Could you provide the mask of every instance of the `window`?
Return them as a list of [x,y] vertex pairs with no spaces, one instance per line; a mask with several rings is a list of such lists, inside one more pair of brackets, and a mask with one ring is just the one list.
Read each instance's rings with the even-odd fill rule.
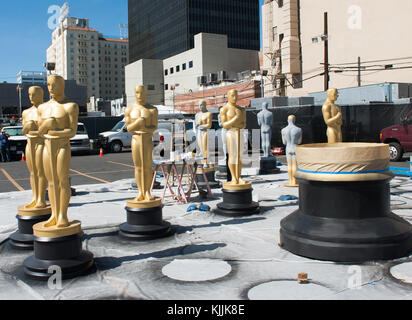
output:
[[166,68],[165,72],[165,76],[169,75],[168,74],[168,70]]
[[182,66],[182,70],[186,70],[186,64],[185,62]]
[[173,74],[174,72],[174,68],[172,68],[174,67],[170,68],[170,74]]
[[168,90],[168,84],[165,84],[165,90]]
[[180,72],[180,65],[179,65],[177,66],[176,67],[176,72]]
[[273,41],[275,41],[275,43],[278,39],[277,40],[278,36],[278,29],[276,25],[274,28],[273,26]]
[[190,61],[189,64],[189,68],[193,68],[193,61]]
[[408,116],[410,117],[407,118],[407,124],[410,125],[412,124],[412,114]]
[[148,90],[154,91],[152,90],[155,90],[155,85],[148,85],[147,89],[148,87]]

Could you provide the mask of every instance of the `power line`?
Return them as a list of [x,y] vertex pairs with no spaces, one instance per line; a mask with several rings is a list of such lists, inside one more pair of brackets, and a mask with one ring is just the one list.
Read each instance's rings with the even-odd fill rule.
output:
[[[408,57],[396,58],[388,59],[378,60],[364,61],[361,63],[370,63],[383,62],[392,61],[403,60],[412,59],[412,56]],[[351,62],[349,63],[345,63],[333,64],[336,65],[355,65],[358,63],[356,62]]]

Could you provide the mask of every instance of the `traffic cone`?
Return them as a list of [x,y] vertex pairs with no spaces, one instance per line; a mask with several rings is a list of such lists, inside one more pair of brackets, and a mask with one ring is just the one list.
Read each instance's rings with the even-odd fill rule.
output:
[[100,157],[104,157],[103,150],[103,148],[100,148]]
[[24,152],[23,151],[21,161],[26,161]]

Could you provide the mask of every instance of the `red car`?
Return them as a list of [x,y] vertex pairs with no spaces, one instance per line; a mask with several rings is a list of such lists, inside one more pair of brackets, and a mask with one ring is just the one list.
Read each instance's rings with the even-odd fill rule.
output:
[[276,147],[272,149],[271,152],[271,153],[273,156],[278,155],[284,155],[285,153],[285,151],[283,147]]
[[404,153],[408,152],[412,152],[412,110],[407,113],[407,115],[401,119],[401,124],[388,127],[383,129],[380,134],[380,139],[382,143],[389,144],[390,148],[390,161],[398,161],[402,159]]

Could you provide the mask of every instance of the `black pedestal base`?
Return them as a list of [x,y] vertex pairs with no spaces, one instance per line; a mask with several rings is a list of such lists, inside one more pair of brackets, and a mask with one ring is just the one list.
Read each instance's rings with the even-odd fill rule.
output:
[[[42,238],[34,237],[34,250],[35,254],[24,261],[24,273],[29,277],[38,280],[47,281],[53,275],[57,276],[61,272],[62,280],[70,279],[87,274],[88,273],[93,270],[94,266],[93,254],[88,251],[82,250],[81,234],[77,234],[71,236],[59,238]],[[55,267],[61,268],[55,275],[56,270]]]
[[127,222],[119,226],[119,234],[122,238],[130,240],[138,240],[142,241],[146,240],[150,240],[167,237],[172,235],[171,224],[162,220],[162,206],[153,208],[143,209],[132,208],[126,207],[127,215]]
[[390,212],[390,197],[389,180],[383,181],[349,182],[320,182],[298,179],[299,185],[300,202],[299,209],[281,221],[280,241],[283,248],[295,254],[314,259],[341,262],[362,262],[376,260],[390,260],[408,256],[412,251],[412,226],[400,217]]
[[23,216],[17,215],[16,217],[18,221],[18,231],[9,236],[10,241],[9,242],[11,247],[15,249],[22,250],[34,250],[34,245],[33,226],[38,223],[48,220],[51,216],[50,213],[49,215],[35,216],[37,217],[31,216]]
[[268,158],[262,157],[260,160],[260,167],[259,174],[262,175],[271,174],[275,174],[280,173],[280,169],[276,166],[277,162],[275,157],[266,157]]
[[[219,188],[220,186],[220,182],[216,181],[215,178],[215,171],[207,171],[209,172],[205,172],[208,183],[211,189]],[[197,173],[196,175],[197,183],[199,187],[199,188],[206,189],[206,183],[202,173]]]
[[254,215],[260,213],[260,208],[258,203],[252,201],[252,189],[240,190],[228,190],[222,189],[223,193],[223,202],[218,204],[216,208],[212,211],[216,214],[229,217],[238,217],[249,216]]

